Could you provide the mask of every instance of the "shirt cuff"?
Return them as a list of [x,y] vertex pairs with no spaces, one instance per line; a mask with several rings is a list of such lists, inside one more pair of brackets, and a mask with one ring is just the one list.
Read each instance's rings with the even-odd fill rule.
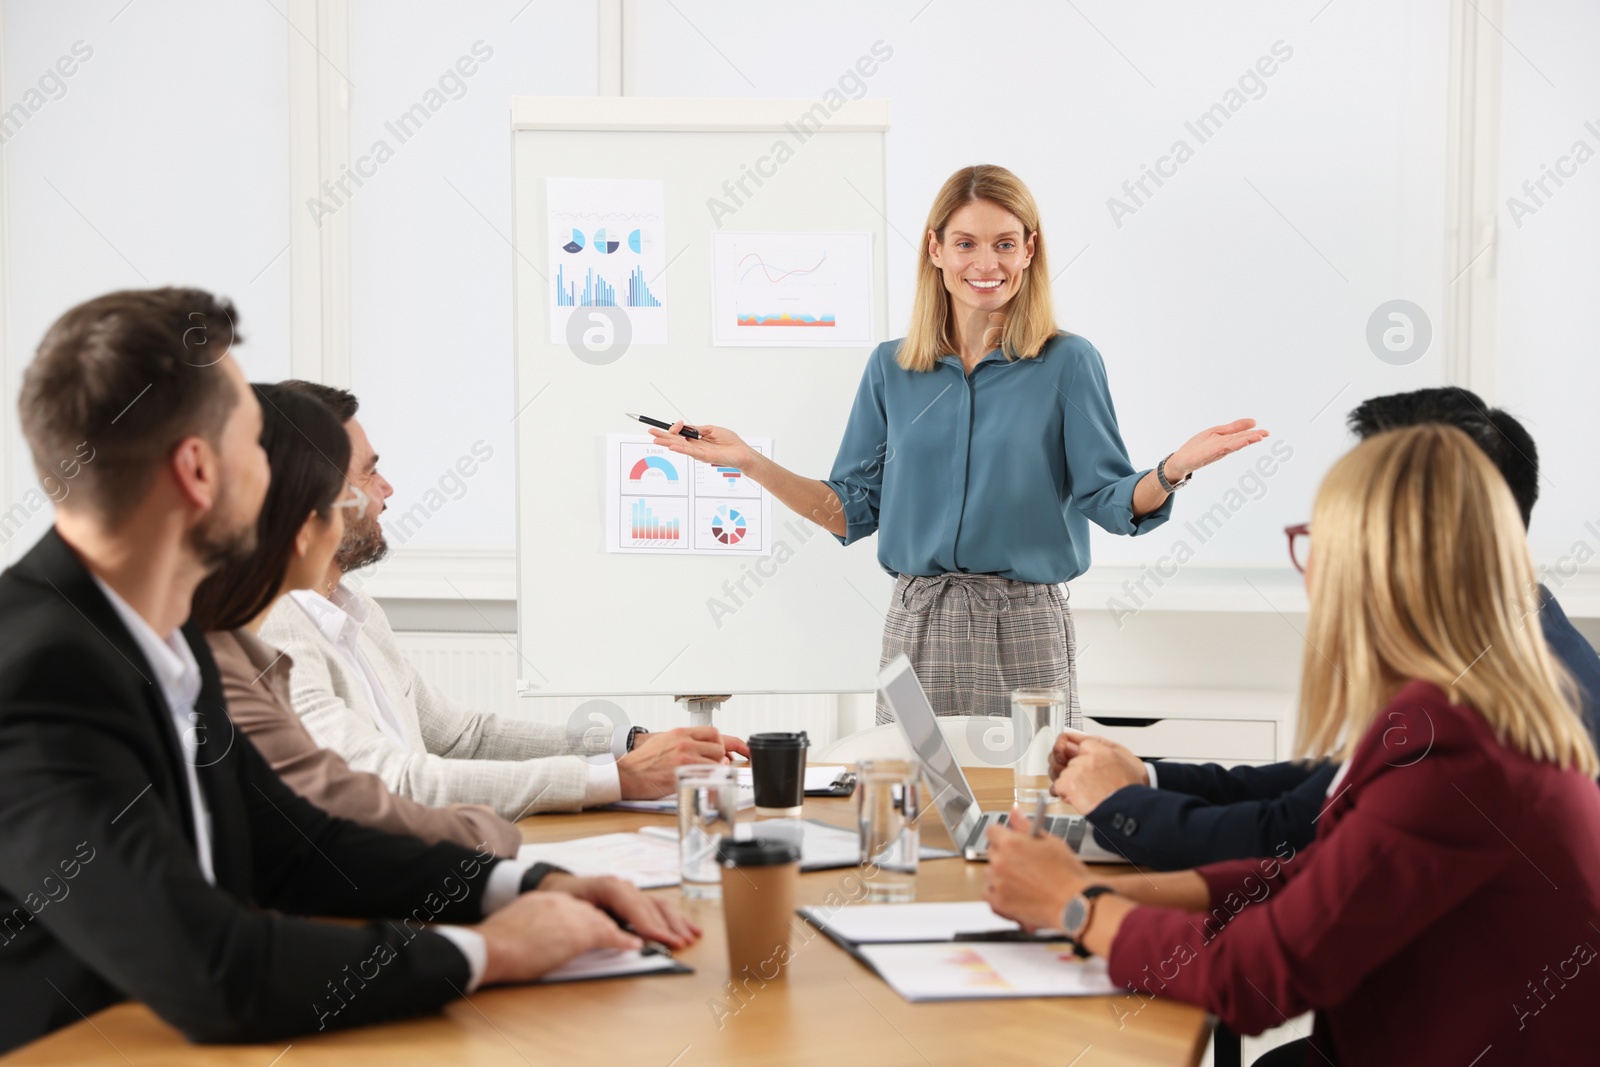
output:
[[463,927],[447,925],[435,925],[429,928],[447,939],[460,950],[468,962],[470,974],[464,993],[471,994],[479,987],[487,966],[487,951],[485,939],[480,933]]
[[1153,788],[1159,788],[1157,771],[1154,762],[1145,762],[1144,765],[1146,772],[1149,786]]
[[516,859],[498,860],[488,876],[481,901],[482,914],[487,916],[512,902],[521,894],[521,882],[524,874],[537,861]]
[[615,803],[622,799],[620,776],[617,763],[613,761],[589,763],[583,806],[587,808],[599,807]]

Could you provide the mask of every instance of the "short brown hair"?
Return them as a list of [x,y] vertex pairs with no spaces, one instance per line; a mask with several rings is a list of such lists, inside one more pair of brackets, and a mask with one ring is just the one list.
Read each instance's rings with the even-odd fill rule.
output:
[[288,379],[277,384],[282,388],[291,390],[319,401],[335,413],[342,424],[347,422],[356,415],[359,409],[359,401],[353,393],[344,389],[303,379]]
[[217,364],[240,338],[234,305],[201,289],[165,288],[117,291],[95,298],[66,311],[48,330],[24,376],[19,401],[21,426],[41,478],[53,477],[57,464],[87,442],[94,458],[82,465],[73,499],[113,524],[123,518],[149,490],[158,469],[181,440],[194,435],[216,442],[239,397]]

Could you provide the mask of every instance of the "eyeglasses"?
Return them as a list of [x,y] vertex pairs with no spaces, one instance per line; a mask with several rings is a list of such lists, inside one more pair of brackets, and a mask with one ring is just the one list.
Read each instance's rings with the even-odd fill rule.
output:
[[1303,574],[1310,555],[1311,543],[1311,526],[1307,523],[1285,526],[1284,531],[1288,539],[1291,560],[1298,571]]
[[348,508],[353,509],[353,519],[359,521],[365,517],[370,497],[357,485],[347,482],[346,487],[350,495],[334,502],[332,506],[336,508]]

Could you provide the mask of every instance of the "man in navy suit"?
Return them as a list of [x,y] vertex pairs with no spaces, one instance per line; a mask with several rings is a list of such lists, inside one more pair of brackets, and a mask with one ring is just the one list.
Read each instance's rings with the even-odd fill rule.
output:
[[[1136,863],[1158,869],[1185,869],[1224,860],[1271,855],[1286,844],[1297,851],[1311,841],[1339,765],[1328,761],[1293,761],[1258,767],[1142,761],[1125,747],[1106,739],[1070,732],[1059,738],[1051,759],[1057,792],[1087,815],[1099,843]],[[1386,430],[1433,422],[1447,423],[1467,433],[1494,462],[1510,486],[1526,526],[1538,494],[1537,449],[1524,427],[1504,410],[1488,408],[1475,393],[1456,387],[1426,389],[1369,399],[1349,414],[1349,428],[1362,439]],[[1600,657],[1570,622],[1550,591],[1541,585],[1539,621],[1552,652],[1577,682],[1583,718],[1600,748]]]

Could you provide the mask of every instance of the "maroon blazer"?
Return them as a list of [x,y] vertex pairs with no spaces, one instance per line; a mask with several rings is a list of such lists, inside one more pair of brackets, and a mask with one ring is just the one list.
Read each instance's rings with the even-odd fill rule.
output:
[[[1475,1065],[1587,1062],[1600,1058],[1600,793],[1593,778],[1532,760],[1498,743],[1485,720],[1429,683],[1411,682],[1401,690],[1364,736],[1319,818],[1316,839],[1297,854],[1286,843],[1272,859],[1231,861],[1199,869],[1212,894],[1210,914],[1143,906],[1125,917],[1108,960],[1111,977],[1131,991],[1115,1010],[1125,1018],[1155,994],[1203,1005],[1240,1033],[1256,1034],[1308,1010],[1317,1011],[1313,1042],[1335,1064],[1424,1063]],[[1313,1050],[1307,1063],[1326,1062]]]

